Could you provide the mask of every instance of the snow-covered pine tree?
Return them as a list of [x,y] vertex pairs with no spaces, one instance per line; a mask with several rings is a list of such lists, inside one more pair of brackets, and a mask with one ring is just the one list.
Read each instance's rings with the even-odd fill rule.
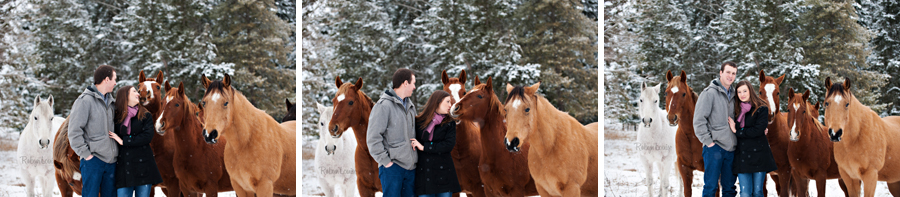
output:
[[36,14],[37,9],[27,0],[0,1],[0,109],[3,113],[0,117],[0,132],[22,130],[27,122],[27,116],[32,111],[33,100],[36,95],[46,99],[49,94],[43,90],[45,85],[40,79],[35,78],[35,70],[42,68],[40,58],[37,54],[37,39],[34,35],[34,24],[30,22]]
[[642,77],[637,75],[639,68],[644,65],[641,61],[637,34],[634,23],[640,14],[635,8],[635,0],[606,1],[604,20],[604,52],[605,92],[604,99],[605,103],[604,116],[607,122],[617,122],[627,124],[635,124],[639,120],[634,118],[638,113],[636,101],[640,95],[640,82],[647,82],[650,86],[664,83],[664,78],[656,76],[646,76]]
[[303,93],[300,105],[302,108],[303,126],[302,130],[304,136],[318,136],[317,128],[320,126],[317,122],[319,117],[315,104],[317,102],[326,106],[333,106],[330,99],[336,94],[337,90],[334,84],[335,78],[338,74],[343,72],[338,72],[338,67],[340,63],[337,58],[337,44],[334,40],[333,35],[334,35],[333,26],[336,18],[337,10],[327,6],[327,1],[316,1],[302,7],[301,14],[304,17],[303,26],[301,31],[303,52],[301,60],[302,69],[300,73]]
[[886,74],[890,76],[885,86],[881,90],[881,97],[879,101],[884,104],[888,104],[887,108],[883,111],[882,116],[895,115],[900,115],[900,76],[900,57],[900,31],[896,31],[900,28],[900,3],[888,0],[857,0],[858,5],[857,10],[859,17],[859,23],[868,29],[874,36],[869,43],[869,47],[872,52],[867,61],[873,71]]

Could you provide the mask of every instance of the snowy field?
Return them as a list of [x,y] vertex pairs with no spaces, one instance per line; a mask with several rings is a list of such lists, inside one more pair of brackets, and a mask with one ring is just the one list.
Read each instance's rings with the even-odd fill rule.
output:
[[[324,196],[324,193],[321,188],[316,173],[314,173],[315,165],[314,159],[315,157],[315,146],[318,142],[317,138],[310,136],[303,136],[302,151],[302,192],[302,196]],[[381,197],[383,193],[377,192],[375,197]],[[355,196],[359,196],[357,193]]]
[[[18,143],[18,132],[14,132],[0,131],[0,197],[14,197],[25,196],[25,187],[24,183],[20,177],[20,173],[15,164],[16,151],[16,147]],[[234,192],[221,192],[217,195],[225,197],[232,197],[236,196]],[[55,182],[53,184],[53,196],[61,196],[58,188]],[[165,197],[160,188],[157,187],[155,193],[155,197]],[[35,187],[36,194],[40,194],[41,190],[40,187]],[[80,195],[74,194],[75,197]]]
[[[618,123],[611,124],[607,123],[605,127],[604,140],[605,168],[603,173],[605,174],[604,187],[605,194],[609,197],[632,196],[644,196],[648,194],[647,187],[644,183],[645,176],[644,167],[640,160],[635,143],[636,141],[637,131],[630,130],[626,131],[622,131],[622,125]],[[693,183],[691,186],[692,192],[692,196],[697,197],[702,196],[703,176],[703,172],[694,171]],[[839,187],[837,179],[827,180],[826,187],[826,192],[827,196],[842,196],[843,192]],[[676,187],[681,185],[680,180],[677,174],[677,170],[672,170],[671,175],[667,178],[670,182],[669,192],[674,196],[679,196],[683,195],[673,193],[680,190]],[[875,196],[891,196],[887,189],[886,182],[878,182]],[[766,189],[771,192],[767,195],[773,197],[778,195],[775,192],[775,185],[771,178],[767,178]],[[811,179],[809,191],[810,196],[820,196],[816,194],[815,181]],[[660,180],[656,178],[653,185],[654,194],[658,195]],[[658,177],[659,175],[655,167],[652,177]]]

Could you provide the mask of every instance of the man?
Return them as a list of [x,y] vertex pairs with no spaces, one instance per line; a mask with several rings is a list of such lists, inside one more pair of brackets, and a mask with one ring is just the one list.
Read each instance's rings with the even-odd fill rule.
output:
[[735,146],[737,141],[729,126],[728,120],[733,117],[734,105],[732,97],[736,94],[732,85],[735,79],[737,68],[735,63],[730,61],[722,64],[720,68],[719,78],[711,81],[709,86],[703,90],[698,99],[693,119],[694,123],[695,134],[704,146],[702,155],[704,160],[704,184],[702,196],[707,197],[715,196],[718,181],[723,186],[722,197],[733,197],[737,194],[735,185],[736,177],[732,172]]
[[94,82],[92,86],[87,87],[81,95],[74,101],[69,118],[68,137],[71,147],[80,158],[80,169],[82,176],[82,195],[86,197],[107,196],[116,196],[114,183],[115,165],[118,151],[116,142],[109,135],[114,129],[114,108],[112,91],[116,84],[116,73],[113,67],[106,65],[101,65],[94,72]]
[[413,102],[409,99],[415,88],[415,76],[412,70],[406,69],[399,69],[393,74],[392,83],[392,89],[385,90],[371,112],[368,125],[367,144],[371,155],[379,165],[379,177],[381,181],[384,196],[397,197],[395,196],[410,197],[414,196],[415,164],[417,160],[417,153],[413,150],[415,135],[415,125],[414,118],[417,113]]

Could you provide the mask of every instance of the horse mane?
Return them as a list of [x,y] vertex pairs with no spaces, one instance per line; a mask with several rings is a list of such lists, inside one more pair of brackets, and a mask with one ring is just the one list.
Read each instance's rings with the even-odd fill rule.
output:
[[504,102],[504,103],[508,103],[511,100],[517,98],[522,99],[525,97],[524,94],[524,87],[522,86],[515,86],[510,92],[507,98]]
[[833,84],[827,92],[826,97],[826,98],[830,97],[834,94],[837,93],[841,95],[843,97],[847,97],[847,93],[848,94],[852,95],[852,93],[845,89],[843,85],[843,82],[835,82],[837,83],[833,83]]
[[60,128],[55,138],[54,148],[52,152],[53,152],[53,159],[62,161],[67,157],[66,153],[67,148],[70,147],[70,143],[67,137],[68,135],[68,118]]

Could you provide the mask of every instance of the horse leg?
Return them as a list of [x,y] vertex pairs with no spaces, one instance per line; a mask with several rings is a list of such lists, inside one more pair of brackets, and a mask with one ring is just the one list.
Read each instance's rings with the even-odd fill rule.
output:
[[779,179],[778,183],[781,187],[778,192],[780,197],[781,196],[787,196],[791,195],[791,181],[792,177],[790,173],[790,172],[783,171],[779,173],[778,177]]
[[[782,188],[780,184],[780,179],[778,175],[773,174],[769,174],[770,177],[773,181],[775,185],[776,186],[775,191],[778,196],[784,196],[784,194],[782,192]],[[765,189],[764,192],[767,196],[768,190],[768,189]]]
[[849,195],[848,191],[847,186],[843,180],[843,179],[838,178],[840,188],[841,188],[843,192],[845,197],[849,197]]
[[645,170],[645,183],[647,187],[648,191],[648,196],[654,197],[653,193],[652,186],[653,182],[652,174],[653,162],[652,163],[648,157],[647,159],[645,155],[641,160],[644,166]]
[[256,196],[259,197],[272,197],[273,195],[274,187],[274,180],[269,180],[263,179],[255,186]]
[[22,173],[22,177],[25,185],[26,187],[26,196],[32,197],[33,195],[34,197],[35,178],[30,173],[23,171]]
[[846,184],[847,190],[846,194],[847,194],[851,197],[858,197],[860,194],[860,183],[861,183],[859,179],[854,179],[850,177],[848,173],[843,170],[839,170],[839,172],[841,176],[841,178],[844,182]]
[[877,180],[877,174],[878,170],[872,169],[873,170],[868,170],[863,172],[862,177],[864,193],[863,193],[865,197],[874,197],[874,192],[876,188]]
[[342,186],[343,196],[346,197],[351,197],[355,196],[356,187],[356,183],[353,181],[346,181],[346,184]]
[[581,190],[580,192],[581,184],[574,183],[570,182],[571,183],[566,184],[565,188],[563,188],[563,193],[562,191],[563,196],[581,196]]
[[826,173],[820,173],[815,180],[816,181],[817,195],[818,196],[826,196],[826,193],[825,184],[827,180],[826,177]]
[[[52,195],[53,187],[53,179],[49,178],[51,177],[46,175],[42,177],[40,182],[42,185],[42,195],[45,197],[51,197]],[[52,171],[48,172],[49,175],[50,173],[52,177]]]
[[235,179],[231,179],[230,181],[233,187],[236,196],[241,197],[254,197],[255,194],[251,192],[244,189]]
[[363,184],[363,178],[367,176],[358,176],[357,182],[357,186],[360,197],[374,197],[377,191],[374,187],[376,186],[371,186]]
[[794,192],[794,196],[804,197],[808,197],[808,185],[809,179],[803,178],[799,173],[799,171],[795,170],[793,171],[792,172],[792,176],[793,180],[792,191]]
[[55,175],[57,185],[59,189],[62,196],[65,197],[72,197],[73,192],[75,192],[72,189],[65,180],[61,177],[57,175],[56,177]]
[[893,196],[900,196],[900,182],[895,182],[893,183],[888,183],[888,188],[890,192]]
[[677,168],[681,177],[682,182],[682,186],[683,192],[685,197],[689,197],[692,196],[692,189],[691,187],[693,179],[692,169],[682,164],[678,164],[676,161]]
[[660,171],[659,169],[660,177],[660,195],[663,196],[670,196],[669,192],[669,173],[671,169],[673,166],[660,162],[659,165]]
[[[334,185],[336,184],[330,184],[324,176],[326,176],[323,172],[322,176],[324,177],[319,177],[320,187],[321,187],[323,192],[326,197],[331,197],[335,196],[335,191]],[[344,189],[346,188],[342,188],[342,190]]]

